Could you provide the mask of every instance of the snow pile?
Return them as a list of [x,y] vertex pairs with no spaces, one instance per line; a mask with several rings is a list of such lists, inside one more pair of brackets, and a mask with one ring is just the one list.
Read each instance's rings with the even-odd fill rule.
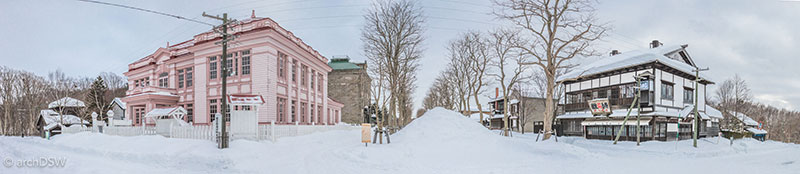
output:
[[435,108],[426,112],[422,117],[415,120],[394,135],[398,139],[400,143],[416,144],[425,143],[430,143],[439,144],[443,142],[461,144],[472,144],[484,142],[487,139],[493,139],[498,138],[487,129],[474,121],[456,112],[440,108]]
[[397,133],[391,136],[392,144],[365,144],[360,142],[360,130],[327,131],[304,136],[281,138],[276,143],[239,140],[231,142],[229,149],[218,150],[213,141],[166,138],[157,136],[122,137],[90,133],[59,135],[48,141],[37,137],[0,137],[0,159],[9,158],[15,160],[45,157],[67,157],[66,168],[8,168],[0,165],[0,173],[270,173],[482,173],[638,173],[659,174],[690,173],[797,173],[800,169],[800,145],[770,141],[762,142],[751,139],[736,140],[732,145],[726,139],[706,138],[698,140],[698,148],[693,148],[691,140],[672,142],[647,141],[636,147],[636,142],[619,142],[616,146],[605,140],[587,140],[580,137],[559,137],[558,141],[536,141],[536,134],[515,134],[511,137],[504,137],[455,112],[438,108],[429,111]]

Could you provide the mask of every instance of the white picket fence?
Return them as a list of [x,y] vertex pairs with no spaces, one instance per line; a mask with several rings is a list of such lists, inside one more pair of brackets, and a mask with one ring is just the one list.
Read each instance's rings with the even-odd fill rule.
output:
[[[259,140],[276,141],[280,138],[285,137],[299,136],[334,130],[348,130],[359,129],[361,128],[348,125],[282,125],[268,124],[266,125],[258,125],[257,136],[251,137],[231,135],[231,139],[242,139]],[[215,126],[206,125],[192,125],[190,126],[172,126],[169,130],[169,134],[163,136],[171,138],[196,139],[214,141],[216,140]],[[104,127],[102,133],[109,135],[124,136],[157,135],[155,127],[127,127]],[[94,132],[100,132],[96,129],[91,127],[76,127],[64,128],[63,133],[67,134],[83,132],[89,131]]]
[[61,133],[64,134],[70,134],[84,132],[96,132],[92,127],[88,127],[80,126],[75,125],[75,126],[66,127],[62,127],[61,129]]
[[207,140],[214,141],[216,136],[214,130],[215,130],[214,126],[206,125],[197,125],[193,126],[174,126],[170,129],[170,133],[169,137],[173,138],[196,139]]
[[151,135],[156,135],[156,128],[154,127],[143,127],[145,128],[139,127],[104,127],[103,130],[103,134],[119,136],[130,136]]

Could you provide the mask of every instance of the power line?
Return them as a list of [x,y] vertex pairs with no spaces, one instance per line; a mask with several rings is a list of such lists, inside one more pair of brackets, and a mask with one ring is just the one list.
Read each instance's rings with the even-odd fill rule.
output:
[[151,10],[135,7],[118,4],[111,3],[98,1],[90,0],[77,0],[80,1],[99,4],[113,6],[125,8],[142,11],[157,14],[176,18],[202,24],[211,26],[215,26],[215,25],[200,21],[192,19],[187,18],[180,16],[157,11]]

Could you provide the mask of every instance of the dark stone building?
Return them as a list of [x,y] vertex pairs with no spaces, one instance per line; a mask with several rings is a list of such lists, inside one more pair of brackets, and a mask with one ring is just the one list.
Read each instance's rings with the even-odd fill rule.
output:
[[333,70],[327,74],[329,79],[328,88],[328,94],[331,99],[344,103],[344,106],[341,111],[342,114],[341,121],[348,123],[363,123],[363,108],[370,104],[371,96],[371,81],[372,81],[367,72],[367,63],[351,63],[348,57],[340,58],[333,57],[328,64]]

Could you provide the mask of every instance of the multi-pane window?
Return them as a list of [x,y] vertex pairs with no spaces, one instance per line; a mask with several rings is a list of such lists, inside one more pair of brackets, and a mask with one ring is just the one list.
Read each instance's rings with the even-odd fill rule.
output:
[[184,70],[180,69],[182,70],[177,70],[178,76],[177,74],[178,78],[178,88],[184,88]]
[[277,100],[277,120],[279,123],[283,123],[284,121],[285,115],[286,99],[278,97]]
[[674,98],[674,91],[673,84],[668,82],[662,82],[661,85],[661,98],[664,99],[669,100],[673,100]]
[[193,70],[190,66],[189,68],[186,68],[185,73],[186,82],[185,86],[188,87],[192,87],[193,85]]
[[193,122],[193,104],[187,104],[185,108],[186,108],[187,113],[186,115],[187,119],[186,117],[187,122]]
[[215,121],[216,117],[215,116],[217,112],[218,114],[218,109],[217,100],[215,99],[211,99],[209,102],[209,106],[210,120],[211,122]]
[[216,56],[212,56],[210,57],[209,58],[209,71],[210,73],[209,78],[212,79],[216,79],[218,75],[218,71],[217,60],[216,62],[217,57]]
[[305,65],[301,65],[301,84],[304,88],[307,84],[307,71],[308,67]]
[[317,110],[318,112],[317,116],[318,118],[318,122],[322,122],[322,120],[321,120],[323,116],[323,109],[321,105],[318,105],[318,110]]
[[145,108],[134,108],[134,117],[135,123],[140,124],[144,124],[140,121],[142,121],[142,118],[144,115]]
[[296,74],[297,68],[297,60],[292,60],[292,75],[291,73],[292,82],[296,82],[296,78],[297,72]]
[[291,105],[291,122],[295,122],[297,121],[296,116],[296,101],[294,100],[292,100]]
[[684,88],[683,101],[685,103],[693,103],[694,97],[694,90],[689,88]]
[[315,106],[316,105],[312,104],[310,106],[311,111],[310,112],[310,122],[315,122]]
[[243,56],[242,59],[242,75],[247,75],[251,73],[250,61],[250,56]]
[[278,76],[283,79],[285,79],[286,71],[285,73],[286,59],[286,55],[280,52],[278,52],[278,60],[277,58],[278,66]]
[[301,102],[300,109],[300,122],[305,123],[306,121],[307,113],[306,109],[307,111],[307,103],[303,102]]
[[316,72],[313,70],[311,70],[310,86],[310,88],[313,90],[314,89],[316,85],[315,86],[316,76]]
[[169,83],[168,77],[168,73],[166,72],[164,72],[159,74],[159,77],[158,81],[159,87],[167,88]]
[[323,81],[324,79],[322,74],[319,74],[318,77],[318,90],[321,91],[323,90],[323,83],[324,85]]
[[233,76],[231,75],[236,74],[236,69],[234,69],[234,61],[233,54],[229,54],[227,55],[225,63],[226,69],[223,70],[224,75],[225,74],[227,74],[228,77]]

